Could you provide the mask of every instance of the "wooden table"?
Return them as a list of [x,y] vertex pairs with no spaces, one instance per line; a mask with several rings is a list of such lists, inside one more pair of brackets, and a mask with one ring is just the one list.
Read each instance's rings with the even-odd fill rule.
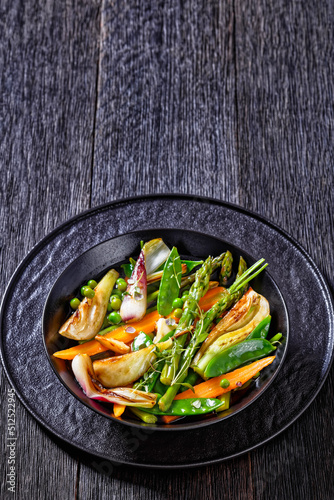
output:
[[[333,248],[333,189],[334,5],[332,1],[236,0],[151,1],[143,0],[47,2],[2,0],[0,8],[1,32],[0,72],[2,106],[0,128],[2,250],[1,255],[2,291],[22,258],[50,230],[81,211],[118,198],[147,193],[191,193],[233,202],[264,215],[287,230],[307,249],[333,288],[334,259]],[[193,470],[151,471],[122,466],[110,470],[94,458],[87,459],[54,438],[40,427],[20,403],[16,404],[17,434],[16,499],[241,499],[334,499],[333,472],[333,369],[315,401],[287,431],[260,448],[232,461]],[[5,403],[10,385],[1,370],[1,398]],[[0,498],[13,497],[2,477]],[[6,467],[5,435],[2,431],[2,472]],[[7,405],[2,404],[1,423],[6,421]]]

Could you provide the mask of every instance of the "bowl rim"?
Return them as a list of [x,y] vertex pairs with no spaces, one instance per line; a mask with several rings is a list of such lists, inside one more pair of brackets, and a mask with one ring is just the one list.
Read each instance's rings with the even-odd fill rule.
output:
[[[182,431],[198,429],[221,422],[238,414],[254,403],[257,399],[263,395],[276,378],[285,360],[287,353],[290,335],[290,321],[287,307],[282,293],[275,280],[266,267],[266,272],[278,293],[284,309],[286,324],[286,331],[284,335],[284,348],[278,365],[268,381],[267,379],[264,387],[247,403],[233,411],[227,410],[225,415],[222,413],[207,419],[197,420],[193,423],[190,421],[184,423],[182,417],[179,424],[147,424],[143,422],[132,420],[124,420],[111,414],[107,414],[87,402],[77,395],[65,382],[57,370],[48,351],[46,343],[46,330],[45,326],[46,322],[47,308],[49,300],[55,286],[68,271],[68,269],[90,252],[101,245],[113,240],[138,233],[159,233],[159,231],[174,233],[180,231],[199,235],[214,239],[225,245],[233,247],[242,255],[247,259],[256,261],[253,256],[233,243],[229,243],[218,236],[207,233],[203,231],[197,231],[188,229],[159,227],[160,228],[148,228],[138,229],[120,234],[99,242],[83,252],[70,262],[59,275],[51,287],[44,303],[41,324],[41,332],[44,349],[49,363],[63,386],[78,400],[88,408],[103,416],[112,422],[116,422],[126,426],[142,429],[144,428],[162,432],[171,431]],[[89,399],[75,379],[74,375],[70,372],[85,398]],[[103,403],[93,400],[94,402],[103,407]],[[63,360],[65,364],[68,370],[67,360]]]

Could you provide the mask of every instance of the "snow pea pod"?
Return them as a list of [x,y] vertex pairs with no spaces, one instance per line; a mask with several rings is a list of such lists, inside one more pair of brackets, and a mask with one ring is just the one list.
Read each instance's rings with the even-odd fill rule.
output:
[[203,260],[197,261],[181,260],[181,264],[185,264],[187,267],[187,273],[191,272],[194,268],[198,266],[203,264],[204,261]]
[[129,278],[131,277],[134,267],[133,264],[129,263],[125,263],[127,264],[122,264],[121,266],[123,270],[126,277]]
[[205,378],[215,377],[231,371],[237,368],[245,363],[254,361],[263,357],[269,354],[277,348],[265,339],[256,338],[254,339],[246,340],[229,348],[224,350],[212,359],[207,366],[204,372]]
[[140,332],[139,335],[134,338],[131,348],[132,348],[132,351],[137,351],[148,346],[153,344],[153,342],[150,337],[143,332]]
[[219,399],[213,398],[190,398],[188,399],[174,400],[168,410],[169,411],[164,412],[160,410],[158,405],[156,405],[152,408],[144,408],[140,410],[157,415],[187,416],[192,415],[201,415],[212,412],[220,407],[222,403]]
[[268,315],[261,321],[247,337],[246,340],[254,339],[255,338],[259,338],[266,339],[269,329],[271,320],[271,316],[269,315]]
[[165,264],[158,295],[157,306],[159,314],[166,316],[171,313],[173,308],[172,306],[174,299],[178,297],[180,288],[182,272],[182,267],[180,257],[176,248],[174,246]]

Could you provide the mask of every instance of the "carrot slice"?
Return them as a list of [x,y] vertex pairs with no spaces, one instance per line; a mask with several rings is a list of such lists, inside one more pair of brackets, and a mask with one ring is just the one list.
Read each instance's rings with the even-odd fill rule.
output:
[[126,406],[121,404],[115,403],[114,402],[113,408],[114,412],[114,416],[116,417],[120,417],[124,412],[126,408]]
[[[128,324],[123,325],[113,331],[106,334],[103,338],[117,340],[126,344],[130,342],[142,331],[145,333],[151,333],[154,329],[156,321],[162,316],[157,311],[153,311],[145,316],[142,320]],[[71,360],[78,354],[87,354],[90,356],[108,350],[108,349],[99,342],[94,339],[90,341],[80,345],[75,346],[71,348],[53,353],[56,358]],[[136,332],[130,333],[125,330],[130,326],[134,328]]]
[[209,289],[205,295],[200,299],[199,303],[199,307],[204,311],[206,311],[210,309],[223,295],[226,290],[224,287],[218,287],[210,289]]
[[[239,383],[244,384],[253,377],[256,373],[272,363],[276,356],[270,356],[251,363],[251,364],[235,370],[229,373],[212,378],[195,386],[194,387],[195,393],[190,389],[178,394],[174,399],[176,400],[192,398],[214,398],[235,389],[239,386]],[[222,379],[227,379],[230,383],[229,388],[223,388],[219,386]],[[164,423],[170,423],[178,417],[168,416],[162,416]]]

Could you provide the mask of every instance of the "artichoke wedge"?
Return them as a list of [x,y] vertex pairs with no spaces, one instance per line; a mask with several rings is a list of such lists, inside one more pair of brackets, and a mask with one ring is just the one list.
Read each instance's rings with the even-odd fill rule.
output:
[[172,330],[176,329],[177,325],[175,321],[171,324],[171,319],[160,318],[156,323],[156,334],[153,340],[154,344],[156,344],[160,342],[162,338],[166,335]]
[[267,299],[250,288],[245,294],[237,303],[223,318],[212,331],[204,342],[192,362],[191,367],[204,378],[204,372],[206,367],[213,357],[224,350],[244,340],[262,320],[270,314],[270,308]]
[[162,351],[172,346],[172,340],[168,339],[167,341],[161,342],[157,345],[153,344],[145,348],[127,354],[94,361],[93,366],[96,378],[104,387],[112,387],[125,386],[132,383],[141,377],[148,369],[156,358],[155,352]]
[[143,391],[125,387],[120,387],[113,389],[107,389],[103,387],[95,381],[96,376],[95,375],[91,359],[87,354],[79,354],[72,360],[72,370],[77,380],[87,397],[104,402],[123,404],[127,406],[137,406],[145,408],[150,408],[154,406],[156,401],[156,395],[151,393],[147,393]]
[[75,340],[90,340],[99,332],[103,323],[105,315],[106,315],[107,307],[111,292],[119,275],[118,272],[112,269],[106,274],[94,289],[95,293],[94,298],[84,298],[78,308],[63,325],[59,330],[59,334]]

